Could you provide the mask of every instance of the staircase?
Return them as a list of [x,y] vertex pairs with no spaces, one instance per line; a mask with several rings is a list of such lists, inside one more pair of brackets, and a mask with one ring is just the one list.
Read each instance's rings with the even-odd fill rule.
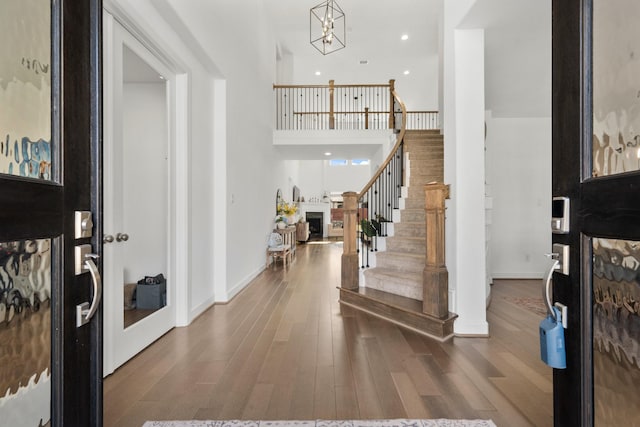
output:
[[406,159],[406,182],[403,199],[400,205],[400,222],[393,224],[393,236],[386,238],[386,251],[375,253],[375,267],[364,271],[365,287],[383,291],[421,301],[423,300],[422,275],[425,264],[425,249],[426,245],[424,185],[430,182],[443,182],[443,138],[438,131],[410,131],[406,131],[404,148]]
[[425,222],[425,196],[424,185],[434,181],[443,182],[443,138],[438,130],[427,131],[407,130],[404,138],[405,168],[405,185],[402,191],[403,197],[400,202],[399,215],[394,214],[394,224],[388,228],[389,234],[379,246],[384,249],[374,253],[372,261],[372,268],[365,269],[361,276],[360,288],[352,290],[341,289],[341,302],[439,340],[446,340],[453,335],[453,323],[457,315],[450,313],[444,320],[425,315],[422,310],[423,290],[423,273],[425,266],[426,231]]

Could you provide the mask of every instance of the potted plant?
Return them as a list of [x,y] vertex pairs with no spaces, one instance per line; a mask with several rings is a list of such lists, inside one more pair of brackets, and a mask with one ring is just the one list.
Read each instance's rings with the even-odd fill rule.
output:
[[362,234],[361,238],[364,244],[369,244],[373,237],[381,235],[381,222],[390,222],[380,215],[376,215],[376,219],[362,219],[360,222],[360,227]]

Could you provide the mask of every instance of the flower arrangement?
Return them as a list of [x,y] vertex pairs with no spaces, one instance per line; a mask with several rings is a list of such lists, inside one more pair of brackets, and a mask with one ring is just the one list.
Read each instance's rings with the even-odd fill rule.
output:
[[293,203],[289,203],[282,201],[278,204],[278,214],[281,215],[289,216],[293,215],[297,212],[298,206]]

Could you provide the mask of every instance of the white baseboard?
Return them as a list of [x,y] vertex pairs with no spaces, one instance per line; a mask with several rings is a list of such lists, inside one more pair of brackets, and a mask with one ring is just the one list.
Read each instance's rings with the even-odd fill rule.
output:
[[201,303],[189,311],[188,324],[184,325],[180,324],[176,325],[180,327],[187,326],[193,322],[194,320],[208,309],[215,304],[215,298],[211,297]]
[[542,279],[544,276],[544,272],[524,272],[526,273],[520,272],[492,272],[492,279]]
[[221,303],[228,303],[232,299],[238,294],[248,285],[261,273],[265,270],[266,266],[263,264],[232,287],[227,291],[226,295],[222,295],[216,298],[216,302]]
[[473,337],[485,337],[489,336],[489,327],[487,322],[473,323],[469,323],[461,322],[459,319],[454,322],[454,333],[456,336]]

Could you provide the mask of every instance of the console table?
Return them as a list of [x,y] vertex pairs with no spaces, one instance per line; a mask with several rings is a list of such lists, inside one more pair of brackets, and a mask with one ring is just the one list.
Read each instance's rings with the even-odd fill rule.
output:
[[294,224],[283,229],[277,229],[273,230],[281,235],[282,235],[284,245],[290,245],[290,250],[293,257],[296,253],[296,227]]

